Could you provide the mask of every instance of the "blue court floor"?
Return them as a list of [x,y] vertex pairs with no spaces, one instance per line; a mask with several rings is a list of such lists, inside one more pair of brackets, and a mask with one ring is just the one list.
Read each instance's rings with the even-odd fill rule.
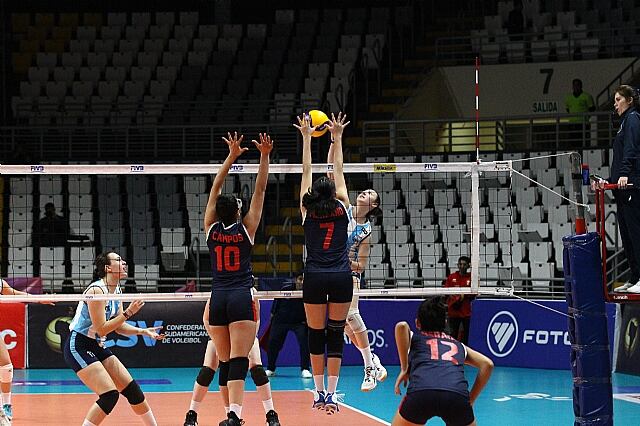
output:
[[[528,369],[496,367],[489,383],[474,406],[478,425],[573,425],[572,380],[570,371]],[[362,367],[343,367],[339,385],[339,392],[344,394],[345,403],[378,419],[384,424],[391,421],[401,398],[393,393],[393,386],[399,370],[397,366],[389,366],[389,378],[373,392],[363,393],[359,389],[362,378]],[[71,370],[15,370],[13,393],[22,394],[91,393],[79,381]],[[145,392],[185,392],[184,399],[185,412],[189,404],[191,391],[198,368],[172,368],[168,369],[131,369],[132,374],[140,383]],[[613,377],[614,383],[614,424],[623,426],[640,424],[640,377],[614,373]],[[300,390],[312,387],[312,380],[299,378],[299,369],[291,367],[280,367],[271,381],[273,390]],[[467,377],[471,383],[475,375],[475,369],[467,368]],[[204,403],[219,404],[219,398],[208,398]],[[246,381],[248,391],[256,390],[250,379]],[[439,425],[444,424],[438,419],[428,424]],[[339,424],[339,417],[334,417],[331,424]],[[210,390],[217,390],[217,385],[213,384]],[[277,410],[286,410],[286,407],[276,407]]]

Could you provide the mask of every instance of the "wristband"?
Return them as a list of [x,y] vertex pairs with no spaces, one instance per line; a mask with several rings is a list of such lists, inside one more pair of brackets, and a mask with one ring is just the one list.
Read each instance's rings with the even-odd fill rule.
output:
[[130,314],[126,311],[128,310],[123,310],[123,315],[127,320],[131,318],[132,314]]

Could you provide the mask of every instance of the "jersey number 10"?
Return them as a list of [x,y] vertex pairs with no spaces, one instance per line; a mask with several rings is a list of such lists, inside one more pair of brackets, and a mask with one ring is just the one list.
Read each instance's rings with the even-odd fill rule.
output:
[[217,271],[220,272],[225,271],[230,272],[234,272],[240,270],[240,251],[239,247],[235,246],[216,246],[214,250],[216,254],[216,261]]

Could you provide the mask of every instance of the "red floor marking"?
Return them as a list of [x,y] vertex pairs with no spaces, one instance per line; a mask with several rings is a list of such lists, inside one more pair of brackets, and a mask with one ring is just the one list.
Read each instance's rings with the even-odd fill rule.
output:
[[[31,426],[39,424],[46,425],[75,426],[81,424],[88,409],[96,399],[96,395],[86,394],[14,394],[12,398],[14,415],[13,426]],[[323,412],[311,409],[312,395],[307,391],[275,391],[273,395],[275,407],[278,412],[281,423],[285,426],[314,426],[324,424],[330,425],[369,426],[385,424],[343,406],[339,413],[329,416]],[[181,426],[189,406],[191,393],[187,392],[180,393],[145,393],[160,426]],[[222,419],[226,418],[218,392],[211,392],[203,402],[198,416],[199,424],[203,426],[217,425]],[[121,397],[115,409],[101,425],[108,426],[141,425],[140,421],[128,405],[126,399]],[[262,404],[255,392],[247,392],[245,396],[243,415],[246,426],[265,425],[265,419]]]

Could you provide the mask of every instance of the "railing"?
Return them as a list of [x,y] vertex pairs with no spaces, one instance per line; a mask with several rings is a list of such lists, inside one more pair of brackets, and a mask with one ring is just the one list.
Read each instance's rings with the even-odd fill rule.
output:
[[[439,65],[471,65],[477,55],[496,54],[495,61],[499,61],[499,54],[503,53],[509,43],[524,43],[523,61],[543,62],[548,60],[548,55],[552,47],[558,42],[562,43],[561,51],[556,53],[559,60],[569,60],[578,59],[577,52],[582,40],[599,40],[598,45],[589,47],[595,51],[588,53],[595,58],[606,58],[628,56],[636,56],[640,48],[640,41],[635,38],[626,38],[625,34],[634,34],[640,27],[630,26],[624,28],[584,29],[566,32],[533,32],[518,34],[483,34],[460,37],[446,37],[438,38],[435,43],[436,57]],[[487,45],[499,45],[499,50],[486,50]],[[539,41],[548,41],[550,46],[537,46]],[[583,59],[587,56],[587,52],[582,52]]]
[[607,102],[611,103],[614,96],[614,92],[616,88],[623,84],[625,84],[632,80],[638,70],[638,63],[640,58],[637,58],[628,65],[615,77],[612,80],[604,89],[600,91],[596,97],[596,105],[600,106]]
[[[500,150],[510,151],[545,150],[557,150],[561,149],[603,147],[610,145],[617,129],[616,118],[610,112],[596,112],[581,114],[567,114],[484,117],[480,123],[480,149],[493,151]],[[361,154],[377,154],[376,149],[394,154],[417,153],[426,153],[471,151],[475,149],[475,119],[471,117],[458,119],[438,120],[415,120],[365,121],[362,125],[362,143]],[[580,116],[584,119],[577,123],[568,120]]]
[[193,260],[195,268],[196,280],[195,280],[198,292],[200,289],[200,258],[199,251],[200,241],[199,237],[193,237],[189,246],[189,250],[190,256]]
[[284,220],[282,227],[282,231],[286,237],[288,251],[289,263],[289,271],[293,273],[293,245],[292,222],[292,218],[288,215]]
[[277,248],[277,240],[275,236],[270,236],[266,244],[265,253],[272,267],[273,271],[273,276],[276,277],[278,272],[278,267],[277,255],[278,257]]

